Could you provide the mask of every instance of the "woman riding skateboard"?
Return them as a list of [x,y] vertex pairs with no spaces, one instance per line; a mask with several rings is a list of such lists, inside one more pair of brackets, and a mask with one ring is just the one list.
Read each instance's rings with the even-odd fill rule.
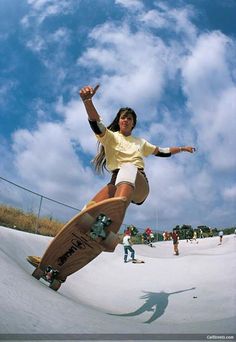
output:
[[135,111],[127,107],[120,109],[111,124],[107,128],[103,123],[93,103],[92,98],[97,92],[99,85],[95,87],[87,86],[80,90],[80,95],[88,115],[89,124],[95,134],[100,146],[100,150],[93,161],[96,171],[100,172],[106,168],[111,174],[110,182],[95,195],[91,201],[98,202],[111,197],[125,197],[127,201],[127,208],[130,202],[140,205],[146,200],[149,192],[149,187],[147,178],[144,171],[144,162],[143,158],[152,155],[160,157],[169,157],[174,154],[182,152],[186,152],[193,153],[196,148],[189,146],[161,148],[150,143],[144,139],[132,136],[132,132],[136,125],[137,117]]
[[[93,103],[93,98],[99,87],[98,84],[95,88],[88,86],[83,87],[79,93],[85,107],[87,113],[90,126],[98,141],[100,149],[93,162],[96,171],[100,172],[106,169],[111,173],[111,179],[92,199],[85,208],[90,205],[104,200],[109,198],[118,197],[125,197],[126,201],[126,210],[131,202],[140,206],[145,201],[149,193],[149,186],[147,177],[144,171],[144,157],[151,155],[159,157],[167,157],[182,152],[194,153],[195,148],[191,146],[171,147],[164,148],[156,146],[141,138],[133,136],[132,132],[136,125],[137,116],[133,109],[128,107],[120,108],[114,119],[110,125],[106,127],[103,123]],[[32,256],[27,259],[33,262]],[[122,221],[125,215],[125,210],[122,219]]]

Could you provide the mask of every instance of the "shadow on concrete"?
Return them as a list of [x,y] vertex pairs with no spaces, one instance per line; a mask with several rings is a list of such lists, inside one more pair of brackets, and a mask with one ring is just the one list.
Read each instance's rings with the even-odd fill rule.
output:
[[153,312],[153,313],[150,318],[146,321],[143,323],[151,323],[161,317],[164,313],[168,305],[169,297],[172,295],[174,295],[193,290],[195,289],[195,287],[187,289],[169,293],[163,292],[156,293],[154,292],[148,292],[144,291],[145,295],[141,296],[140,298],[145,300],[145,302],[141,307],[134,311],[129,313],[117,314],[113,314],[109,313],[109,315],[112,315],[126,317],[130,317],[137,316],[144,313],[145,312]]

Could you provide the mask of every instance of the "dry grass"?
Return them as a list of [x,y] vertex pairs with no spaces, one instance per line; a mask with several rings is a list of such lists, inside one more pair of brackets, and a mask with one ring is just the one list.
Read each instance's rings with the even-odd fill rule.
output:
[[[52,220],[51,218],[43,217],[38,219],[36,215],[32,213],[26,213],[19,209],[12,207],[8,206],[0,205],[0,225],[19,230],[26,231],[32,233],[37,233],[41,235],[51,236],[55,236],[63,226],[64,224],[56,220]],[[132,238],[132,242],[135,244],[137,243],[141,243],[141,236],[138,235]],[[120,243],[122,244],[123,234],[119,234]]]
[[63,224],[61,222],[54,220],[45,217],[37,219],[37,216],[32,213],[26,213],[19,209],[14,208],[8,206],[0,205],[0,225],[12,228],[29,232],[34,233],[37,231],[38,234],[50,236],[55,236],[58,231],[62,228]]
[[[64,223],[54,220],[50,218],[44,217],[38,219],[36,215],[32,213],[26,213],[22,210],[13,207],[2,205],[0,205],[0,225],[15,229],[48,236],[55,236],[59,231],[63,227]],[[142,244],[142,233],[132,237],[133,244]],[[123,233],[119,233],[119,237],[120,243],[122,243]]]

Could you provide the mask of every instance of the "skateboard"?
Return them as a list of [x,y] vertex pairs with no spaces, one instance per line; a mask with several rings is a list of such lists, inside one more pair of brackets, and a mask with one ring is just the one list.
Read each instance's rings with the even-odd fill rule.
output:
[[145,263],[145,261],[143,260],[138,259],[134,259],[133,261],[132,259],[132,263],[137,264]]
[[49,245],[36,268],[32,274],[32,276],[39,280],[42,278],[48,282],[51,289],[57,291],[68,276],[76,272],[85,266],[95,258],[103,251],[109,252],[113,252],[119,242],[118,232],[121,226],[126,206],[126,199],[122,197],[118,197],[105,200],[101,202],[92,205],[82,211],[65,224]]

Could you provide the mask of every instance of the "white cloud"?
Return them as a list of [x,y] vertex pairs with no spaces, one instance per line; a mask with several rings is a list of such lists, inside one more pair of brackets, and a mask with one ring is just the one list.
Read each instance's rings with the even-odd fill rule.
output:
[[168,30],[169,33],[175,33],[179,35],[179,39],[183,41],[187,41],[188,44],[196,39],[197,31],[196,27],[194,25],[191,21],[194,14],[193,7],[187,6],[180,8],[172,8],[165,4],[161,2],[157,4],[157,8],[142,12],[139,17],[139,20],[146,25],[151,28],[162,29]]
[[225,200],[235,201],[233,202],[236,203],[236,186],[235,184],[230,187],[225,188],[223,192],[223,196]]
[[[194,205],[195,200],[192,183],[192,179],[196,176],[193,173],[192,177],[186,177],[186,168],[185,163],[181,160],[185,155],[173,157],[172,159],[166,158],[157,158],[153,156],[150,157],[145,160],[146,168],[145,167],[146,173],[149,179],[150,189],[150,193],[148,198],[144,204],[140,207],[133,205],[130,206],[126,217],[127,220],[132,220],[133,216],[140,227],[146,227],[151,221],[155,228],[160,230],[166,227],[166,223],[168,222],[168,227],[171,228],[178,224],[188,223],[189,224],[197,224],[197,218],[194,212],[190,208]],[[194,155],[186,156],[188,167],[191,168],[191,164],[195,165]]]
[[178,9],[177,8],[170,10],[168,10],[168,13],[171,19],[173,20],[175,29],[176,32],[182,34],[189,44],[195,40],[197,35],[197,29],[195,25],[191,22],[191,20],[194,15],[192,7],[188,6],[186,6],[186,7]]
[[60,98],[56,105],[56,111],[62,115],[64,119],[64,126],[68,133],[71,139],[72,139],[78,143],[83,151],[93,157],[96,152],[96,139],[90,128],[88,123],[87,114],[81,100],[80,99],[76,100],[72,100],[65,105]]
[[153,9],[141,14],[139,18],[140,20],[141,21],[150,27],[157,28],[169,28],[170,24],[168,21],[167,17],[166,19],[166,14],[159,11],[155,9]]
[[99,68],[103,69],[100,81],[102,87],[101,90],[104,98],[102,103],[106,102],[109,108],[109,103],[114,103],[118,106],[122,106],[127,105],[135,108],[139,108],[139,112],[148,112],[148,116],[144,116],[144,119],[150,120],[155,112],[156,103],[161,96],[165,82],[165,74],[169,57],[169,51],[161,39],[141,30],[135,33],[131,31],[127,24],[116,26],[111,23],[107,23],[93,30],[90,36],[92,40],[93,47],[88,49],[78,61],[80,67],[90,68],[88,69]]
[[[187,7],[176,9],[172,9],[163,5],[162,12],[157,10],[146,11],[141,5],[139,14],[135,19],[138,26],[137,30],[132,29],[128,19],[119,25],[108,22],[94,28],[90,35],[91,41],[90,46],[78,60],[78,65],[95,72],[99,70],[101,75],[99,80],[102,86],[101,90],[103,94],[102,104],[107,107],[109,112],[115,111],[111,108],[110,103],[115,103],[119,106],[127,105],[132,107],[143,114],[143,120],[152,120],[157,113],[157,105],[163,94],[169,82],[173,82],[180,67],[183,54],[187,52],[185,46],[196,39],[197,30],[191,22],[191,16],[194,14],[191,8]],[[148,29],[154,25],[153,20],[156,16],[161,17],[163,21],[162,25],[169,29],[179,33],[181,40],[177,41],[175,37],[170,38],[168,43],[158,35]],[[133,2],[120,2],[128,7],[133,6]],[[131,13],[127,11],[127,16]]]
[[60,1],[52,0],[28,0],[29,8],[27,15],[21,21],[24,31],[24,42],[27,48],[31,50],[35,54],[39,60],[49,71],[48,76],[53,78],[53,84],[54,88],[59,87],[66,77],[67,71],[66,67],[67,63],[67,59],[68,47],[71,42],[71,35],[72,33],[70,28],[62,25],[56,28],[54,27],[50,28],[44,21],[47,17],[56,16],[58,17],[70,14],[76,10],[79,3],[75,5],[72,0],[64,0]]
[[44,22],[46,18],[62,14],[67,14],[75,10],[76,6],[74,1],[70,0],[59,0],[61,1],[55,0],[28,0],[28,4],[29,4],[31,10],[28,15],[24,16],[21,22],[23,26],[28,27],[35,24],[39,25],[43,23]]
[[190,54],[186,58],[183,67],[183,74],[186,80],[185,89],[187,94],[191,96],[191,103],[195,106],[204,106],[208,105],[208,100],[210,106],[213,95],[220,96],[221,92],[231,83],[230,74],[227,63],[227,47],[230,47],[230,40],[220,32],[214,32],[212,33],[204,34],[200,35]]
[[[14,134],[13,139],[14,143],[13,148],[15,156],[15,166],[22,179],[26,181],[32,188],[45,195],[62,201],[63,200],[71,204],[76,204],[81,207],[93,194],[89,185],[90,181],[93,177],[91,169],[83,165],[83,161],[77,156],[73,147],[73,142],[68,134],[66,128],[59,124],[53,123],[45,123],[39,125],[38,129],[32,132],[25,129],[19,130]],[[77,186],[78,191],[75,190]]]
[[120,5],[130,10],[131,11],[133,11],[142,10],[144,6],[142,1],[138,0],[115,0],[115,4]]
[[32,39],[26,42],[26,46],[33,51],[37,53],[39,53],[46,49],[46,43],[44,38],[40,36],[35,35]]
[[[70,41],[70,32],[67,28],[61,27],[55,31],[51,33],[48,33],[47,36],[43,35],[39,32],[26,42],[26,46],[36,53],[38,53],[45,52],[49,47],[53,46],[57,48],[59,56],[64,55],[63,51],[66,47]],[[47,59],[45,55],[41,55],[45,60]],[[55,62],[55,58],[54,56],[54,60]]]
[[49,36],[49,41],[57,43],[60,42],[61,45],[63,42],[63,47],[66,44],[68,44],[70,37],[70,30],[64,27],[61,27],[58,29]]
[[234,151],[234,147],[236,143],[236,138],[235,134],[236,126],[235,116],[236,108],[236,87],[231,77],[230,66],[231,64],[228,58],[227,50],[233,46],[228,38],[219,32],[208,33],[200,36],[195,46],[183,65],[183,84],[185,92],[188,98],[188,104],[189,108],[193,114],[193,123],[198,133],[199,148],[202,152],[206,152],[212,166],[219,170],[231,170],[236,167],[236,157]]

